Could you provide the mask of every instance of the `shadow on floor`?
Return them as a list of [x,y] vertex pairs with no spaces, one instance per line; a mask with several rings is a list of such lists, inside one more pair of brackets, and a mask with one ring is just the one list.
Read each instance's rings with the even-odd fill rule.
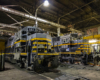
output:
[[5,68],[4,72],[5,71],[6,71],[14,69],[15,68]]

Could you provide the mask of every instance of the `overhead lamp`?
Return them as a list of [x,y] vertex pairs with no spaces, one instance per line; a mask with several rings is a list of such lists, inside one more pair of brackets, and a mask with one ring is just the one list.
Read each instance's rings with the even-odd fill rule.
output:
[[[44,3],[43,3],[39,6],[37,8],[35,14],[36,21],[35,22],[36,27],[38,27],[37,14],[39,8],[44,5],[46,8],[47,6],[48,8],[49,4],[48,0],[45,0]],[[43,20],[41,21],[45,21],[46,20]],[[39,19],[39,18],[38,17],[38,19]],[[41,20],[41,19],[40,18],[40,20]],[[48,21],[46,21],[46,22],[47,22]]]
[[44,6],[47,7],[49,6],[49,4],[48,0],[45,0],[44,2]]

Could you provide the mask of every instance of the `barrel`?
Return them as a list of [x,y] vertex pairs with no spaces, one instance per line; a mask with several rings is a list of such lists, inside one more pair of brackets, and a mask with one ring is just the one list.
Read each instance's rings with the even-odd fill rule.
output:
[[4,57],[4,53],[0,53],[0,71],[3,71],[5,67],[4,68],[5,62]]

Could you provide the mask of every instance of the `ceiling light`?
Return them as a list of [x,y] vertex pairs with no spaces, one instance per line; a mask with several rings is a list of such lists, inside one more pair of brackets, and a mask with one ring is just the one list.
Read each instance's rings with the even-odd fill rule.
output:
[[44,5],[46,7],[50,6],[49,5],[49,4],[48,0],[45,0]]

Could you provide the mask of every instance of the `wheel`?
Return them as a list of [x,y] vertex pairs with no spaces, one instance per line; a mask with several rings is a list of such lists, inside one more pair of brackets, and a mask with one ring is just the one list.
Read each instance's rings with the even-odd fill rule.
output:
[[44,67],[40,64],[39,65],[38,59],[33,62],[35,63],[31,65],[33,66],[31,66],[34,71],[38,73],[42,73],[44,71]]
[[53,67],[51,68],[57,68],[59,65],[59,60],[55,57],[52,62],[51,66]]

